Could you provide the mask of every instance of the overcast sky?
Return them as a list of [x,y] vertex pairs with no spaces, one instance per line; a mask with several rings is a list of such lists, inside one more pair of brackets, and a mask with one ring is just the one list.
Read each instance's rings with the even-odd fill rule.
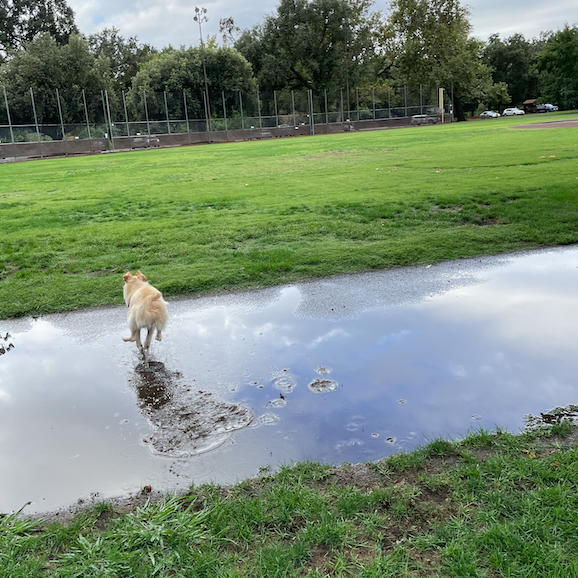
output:
[[[151,44],[160,49],[170,44],[175,47],[194,45],[199,43],[198,25],[193,21],[195,1],[184,0],[67,0],[75,12],[77,26],[83,34],[90,34],[107,27],[117,27],[124,37],[137,36],[140,42]],[[462,4],[470,6],[473,35],[484,40],[491,34],[498,33],[504,39],[515,33],[521,33],[528,39],[538,37],[541,31],[560,29],[565,23],[578,24],[578,0],[558,0],[552,4],[546,0],[471,0]],[[217,33],[220,18],[232,16],[239,27],[248,28],[262,22],[264,16],[275,11],[279,0],[265,0],[250,2],[240,2],[236,0],[198,0],[197,5],[206,7],[208,20],[203,26],[203,37]],[[387,12],[388,3],[384,0],[377,0],[373,8]]]

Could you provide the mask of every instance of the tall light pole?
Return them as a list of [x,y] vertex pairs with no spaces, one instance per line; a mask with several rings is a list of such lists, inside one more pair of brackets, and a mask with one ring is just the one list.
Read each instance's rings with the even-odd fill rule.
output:
[[205,110],[208,126],[208,130],[211,131],[211,117],[210,106],[207,77],[205,61],[205,52],[201,26],[202,22],[207,22],[208,18],[206,17],[207,9],[203,7],[195,7],[195,12],[194,21],[198,22],[199,26],[201,49],[201,55],[203,67],[205,90]]

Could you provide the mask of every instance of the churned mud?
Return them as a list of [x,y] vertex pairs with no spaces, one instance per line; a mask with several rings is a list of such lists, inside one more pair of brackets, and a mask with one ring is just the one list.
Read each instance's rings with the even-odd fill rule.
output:
[[172,457],[190,457],[217,447],[226,441],[232,432],[239,430],[249,425],[253,419],[253,414],[249,409],[238,404],[230,403],[214,399],[211,392],[200,390],[184,382],[180,372],[167,369],[163,363],[158,361],[137,365],[132,382],[137,394],[137,405],[149,422],[151,434],[143,439],[153,452]]

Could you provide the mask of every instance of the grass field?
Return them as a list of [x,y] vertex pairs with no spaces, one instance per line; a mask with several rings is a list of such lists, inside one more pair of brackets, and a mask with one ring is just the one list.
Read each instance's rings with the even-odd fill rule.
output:
[[336,468],[311,462],[284,467],[275,476],[265,470],[260,477],[229,488],[202,486],[181,497],[166,498],[143,507],[120,510],[105,502],[81,513],[68,523],[41,523],[13,516],[0,517],[0,578],[90,577],[284,578],[358,577],[363,578],[454,578],[458,577],[567,578],[578,576],[578,535],[576,530],[578,507],[578,455],[575,426],[564,421],[541,432],[516,436],[503,432],[476,431],[459,443],[437,440],[412,453],[396,455],[376,464]]
[[531,117],[381,131],[121,153],[0,165],[0,318],[69,310],[122,302],[122,273],[140,268],[167,297],[277,284],[340,273],[435,262],[462,257],[578,242],[578,128],[533,131],[513,129],[509,126],[545,118]]

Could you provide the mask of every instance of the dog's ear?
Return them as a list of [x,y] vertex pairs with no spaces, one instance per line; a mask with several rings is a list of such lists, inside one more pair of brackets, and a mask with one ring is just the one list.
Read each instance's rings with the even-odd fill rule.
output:
[[141,270],[138,270],[136,274],[136,277],[142,281],[144,281],[146,280],[146,276],[139,271]]
[[133,277],[132,276],[131,272],[128,272],[124,274],[123,278],[125,282],[128,282],[129,279]]

